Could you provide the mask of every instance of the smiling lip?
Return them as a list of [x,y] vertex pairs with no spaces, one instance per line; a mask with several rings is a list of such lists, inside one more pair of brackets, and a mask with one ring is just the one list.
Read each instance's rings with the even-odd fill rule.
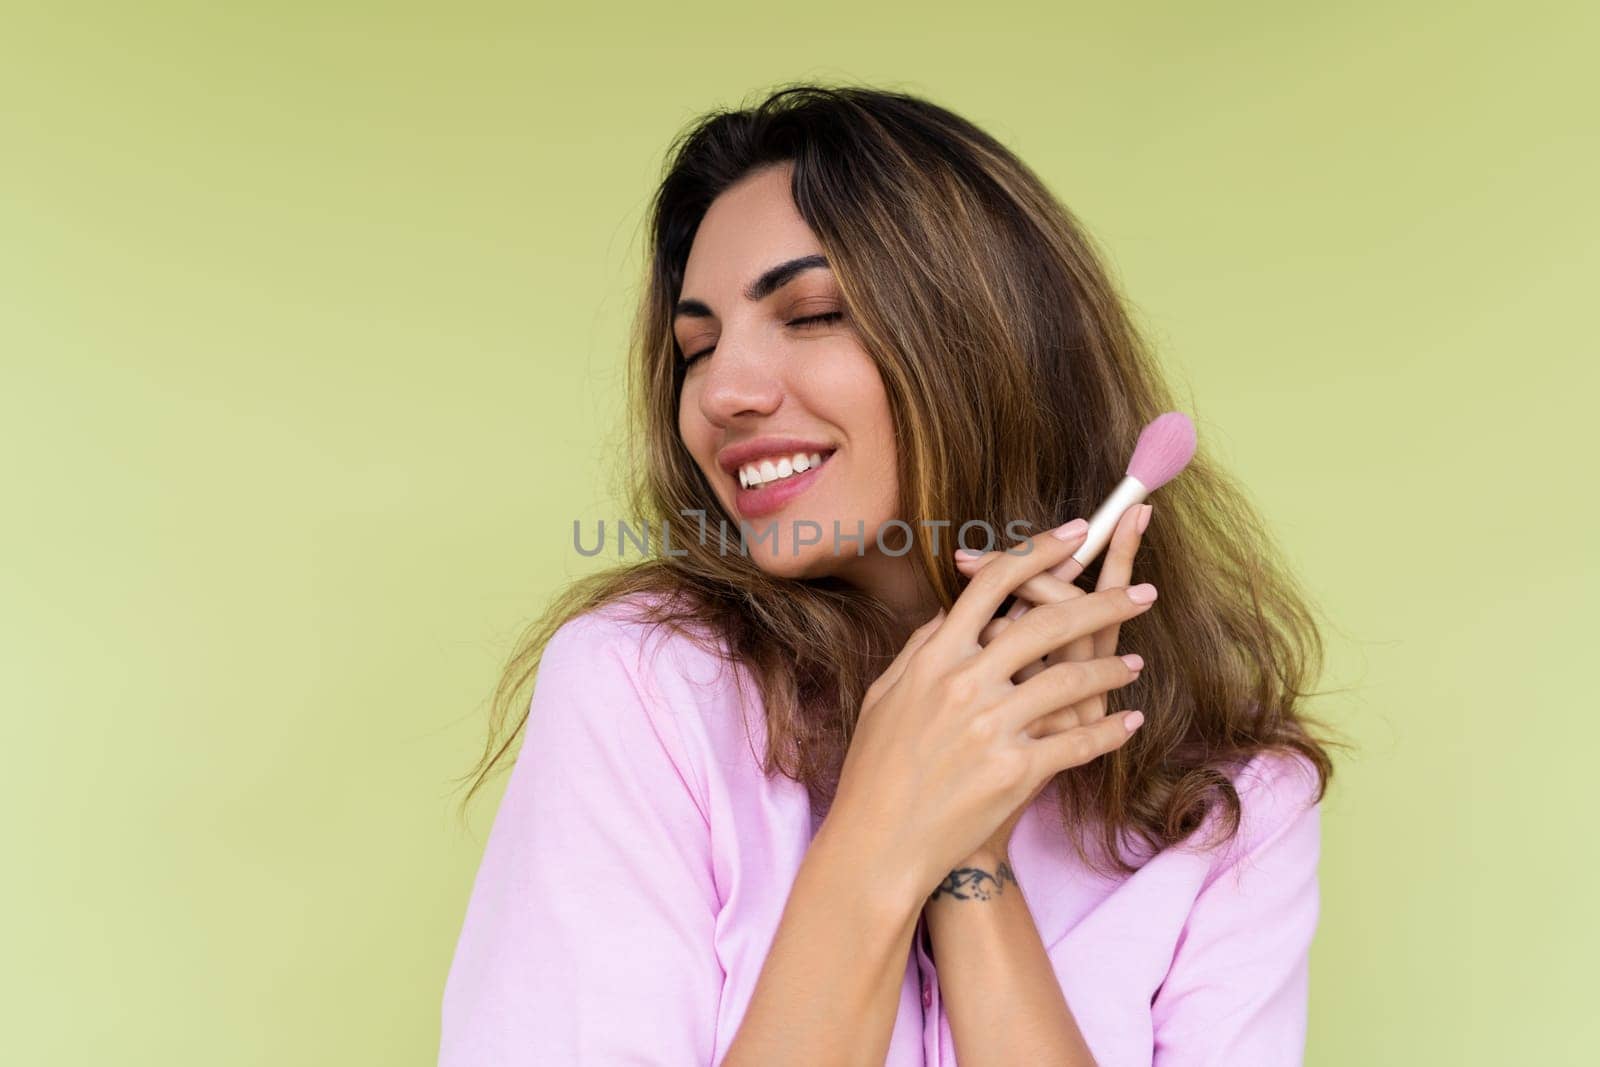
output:
[[772,436],[757,438],[724,447],[716,456],[716,463],[725,473],[736,476],[739,467],[753,460],[803,453],[807,454],[818,453],[826,454],[834,450],[833,446],[804,439]]
[[778,481],[753,488],[739,487],[735,499],[736,508],[742,518],[760,518],[778,511],[800,494],[810,488],[825,467],[831,462],[832,454],[828,451],[823,451],[823,463],[803,473],[791,475]]

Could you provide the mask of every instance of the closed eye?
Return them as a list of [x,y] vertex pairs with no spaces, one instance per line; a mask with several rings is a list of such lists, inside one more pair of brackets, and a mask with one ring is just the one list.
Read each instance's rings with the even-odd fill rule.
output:
[[[835,311],[792,320],[785,324],[791,327],[796,328],[806,328],[834,323],[844,318],[844,312]],[[682,360],[685,365],[691,364],[714,351],[714,345],[686,357]]]

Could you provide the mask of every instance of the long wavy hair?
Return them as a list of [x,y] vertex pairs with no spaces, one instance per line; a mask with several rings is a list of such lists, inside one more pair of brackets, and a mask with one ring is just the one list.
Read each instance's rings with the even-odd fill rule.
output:
[[[1012,152],[968,120],[917,96],[875,88],[790,84],[750,108],[709,112],[677,137],[647,217],[650,261],[630,344],[627,503],[637,529],[697,511],[737,529],[676,432],[683,365],[671,322],[692,240],[709,204],[734,182],[767,165],[792,164],[792,199],[825,250],[859,339],[881,374],[894,421],[901,519],[921,530],[923,520],[982,521],[996,531],[1021,518],[1040,530],[1089,513],[1121,478],[1141,427],[1177,405],[1086,229]],[[1161,588],[1160,607],[1121,624],[1119,643],[1157,666],[1108,696],[1109,710],[1144,708],[1147,722],[1124,747],[1056,776],[1051,784],[1074,852],[1097,871],[1134,872],[1120,846],[1131,838],[1151,854],[1189,838],[1219,804],[1222,840],[1235,835],[1242,811],[1231,773],[1266,749],[1299,754],[1317,768],[1319,801],[1333,775],[1327,730],[1302,707],[1322,669],[1323,643],[1310,608],[1242,489],[1208,456],[1204,429],[1195,458],[1160,494],[1159,509],[1137,556],[1138,578]],[[896,655],[904,632],[885,603],[834,578],[775,578],[718,541],[674,538],[674,549],[590,575],[568,586],[520,639],[494,691],[489,734],[461,809],[508,756],[527,719],[529,688],[546,642],[569,618],[625,600],[647,621],[688,635],[725,660],[748,668],[765,710],[763,770],[805,783],[816,813],[828,809],[866,688]],[[918,537],[909,555],[947,609],[966,581],[948,556]],[[1098,580],[1099,558],[1077,580],[1088,591]]]

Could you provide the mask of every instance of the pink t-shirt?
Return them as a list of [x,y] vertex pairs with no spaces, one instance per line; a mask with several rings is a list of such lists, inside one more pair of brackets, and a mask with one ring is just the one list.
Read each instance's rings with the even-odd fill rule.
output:
[[[730,672],[686,637],[636,621],[621,602],[571,619],[550,639],[535,684],[527,731],[488,839],[443,994],[440,1067],[511,1065],[719,1065],[737,1032],[815,827],[804,786],[782,777],[764,778],[757,755],[766,745],[759,713],[747,737]],[[1020,819],[1010,843],[1011,864],[1074,1017],[1101,1067],[1281,1067],[1302,1062],[1308,1001],[1308,954],[1318,920],[1319,805],[1312,805],[1316,775],[1303,759],[1260,755],[1235,778],[1245,812],[1241,835],[1225,849],[1169,848],[1126,879],[1104,879],[1073,860],[1049,790]],[[908,958],[887,1066],[955,1065],[954,1044],[935,965],[923,948],[920,922]]]

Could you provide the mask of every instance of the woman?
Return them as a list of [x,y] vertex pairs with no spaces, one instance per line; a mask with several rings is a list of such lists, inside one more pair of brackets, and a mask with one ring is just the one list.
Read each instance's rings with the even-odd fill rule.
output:
[[[441,1064],[807,1063],[1291,1064],[1303,1054],[1310,946],[1318,914],[1319,809],[1332,761],[1297,704],[1321,665],[1318,631],[1241,491],[1200,455],[1160,494],[1162,518],[1130,508],[1103,557],[1078,576],[1073,525],[1120,479],[1136,435],[1170,399],[1091,242],[1035,175],[994,139],[951,112],[906,94],[796,85],[748,110],[710,114],[679,141],[650,213],[651,264],[630,367],[639,477],[631,511],[657,533],[651,553],[569,589],[506,670],[473,793],[527,727],[478,874],[444,996]],[[537,668],[531,707],[508,732],[502,726]],[[1142,587],[1160,598],[1130,596],[1136,549]],[[981,554],[956,557],[955,533]]]

